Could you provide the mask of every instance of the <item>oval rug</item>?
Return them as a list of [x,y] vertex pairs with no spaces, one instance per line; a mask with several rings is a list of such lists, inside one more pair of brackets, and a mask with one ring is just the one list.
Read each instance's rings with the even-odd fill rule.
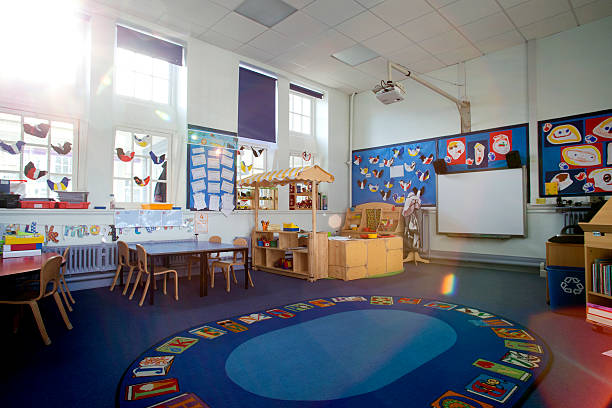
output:
[[550,353],[542,340],[524,327],[502,317],[466,306],[431,299],[390,296],[344,296],[310,300],[203,324],[170,336],[143,353],[126,371],[119,384],[116,401],[119,407],[225,408],[230,407],[400,407],[471,408],[512,407],[522,399],[548,365]]

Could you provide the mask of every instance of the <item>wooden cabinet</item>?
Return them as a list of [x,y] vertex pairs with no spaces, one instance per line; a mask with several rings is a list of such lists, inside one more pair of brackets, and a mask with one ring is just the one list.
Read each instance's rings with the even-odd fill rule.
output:
[[336,240],[329,240],[329,267],[328,272],[329,276],[347,281],[350,280],[382,275],[403,270],[403,245],[401,237],[388,237],[390,238],[366,239]]
[[[278,189],[275,187],[260,187],[259,210],[278,210]],[[254,188],[250,187],[240,187],[237,191],[237,201],[236,210],[253,210],[254,192]]]
[[[253,233],[252,242],[252,268],[298,278],[308,279],[310,272],[310,264],[315,258],[317,263],[314,267],[314,280],[328,277],[328,259],[327,232],[317,232],[317,258],[312,251],[312,232],[264,231],[258,230]],[[291,259],[291,267],[285,268],[278,266],[278,262],[283,259]],[[258,244],[262,241],[275,241],[275,246],[262,246]]]
[[372,232],[392,234],[402,236],[404,232],[404,219],[401,214],[403,207],[395,206],[391,204],[381,203],[365,203],[352,208],[347,209],[345,216],[344,224],[340,233],[344,236],[358,237],[368,232],[368,230],[373,230]]
[[584,253],[585,263],[586,303],[587,322],[592,323],[596,328],[600,329],[604,327],[612,328],[612,296],[604,293],[594,286],[593,277],[593,265],[596,259],[605,259],[612,260],[612,202],[610,199],[599,211],[589,223],[578,223],[585,233]]

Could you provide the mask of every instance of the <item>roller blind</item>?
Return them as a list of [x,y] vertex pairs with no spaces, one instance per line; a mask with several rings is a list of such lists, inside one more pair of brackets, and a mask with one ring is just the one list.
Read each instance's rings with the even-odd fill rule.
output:
[[239,95],[238,118],[238,137],[274,143],[276,142],[276,79],[272,77],[253,71],[240,66],[239,75]]
[[324,98],[323,97],[323,93],[303,87],[299,85],[292,83],[290,83],[290,90],[304,94],[313,97],[320,99]]
[[175,65],[183,66],[183,46],[151,36],[146,34],[117,24],[117,47],[126,49],[158,59],[163,60]]

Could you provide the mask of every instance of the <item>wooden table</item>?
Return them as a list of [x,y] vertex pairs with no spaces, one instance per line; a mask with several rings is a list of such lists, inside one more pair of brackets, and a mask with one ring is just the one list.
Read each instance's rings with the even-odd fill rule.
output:
[[31,272],[40,270],[46,261],[55,256],[60,256],[60,254],[52,252],[44,253],[40,255],[14,258],[0,258],[0,277],[1,277]]
[[[165,242],[161,241],[159,242],[143,242],[137,244],[142,245],[150,258],[150,265],[154,268],[155,257],[166,257],[166,266],[168,266],[168,257],[171,255],[194,255],[199,254],[200,258],[200,297],[207,296],[208,274],[208,262],[210,253],[225,252],[242,252],[245,262],[245,289],[248,289],[248,279],[250,268],[250,264],[248,254],[248,246],[244,246],[222,243],[214,243],[206,241],[179,241]],[[154,294],[155,290],[150,290],[150,304],[154,305]],[[128,245],[130,250],[136,251],[136,243],[132,243]]]

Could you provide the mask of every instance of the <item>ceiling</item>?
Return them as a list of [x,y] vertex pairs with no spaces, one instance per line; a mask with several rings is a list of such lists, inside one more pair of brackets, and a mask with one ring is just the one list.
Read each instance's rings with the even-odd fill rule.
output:
[[[382,79],[386,78],[386,59],[397,62],[418,73],[425,73],[538,38],[544,37],[612,15],[612,0],[282,0],[298,10],[284,20],[269,28],[232,11],[242,4],[243,0],[92,0],[95,2],[161,25],[239,54],[348,93],[370,89]],[[358,44],[363,45],[380,56],[353,68],[337,60],[330,55]]]

